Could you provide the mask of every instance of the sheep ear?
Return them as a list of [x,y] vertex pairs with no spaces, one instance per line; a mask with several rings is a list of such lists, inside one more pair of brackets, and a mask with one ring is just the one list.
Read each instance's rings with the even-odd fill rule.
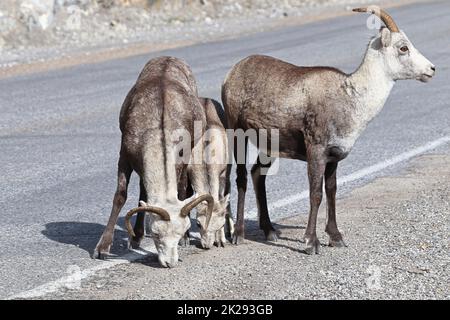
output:
[[383,47],[387,47],[390,46],[391,42],[391,32],[388,28],[384,27],[380,29],[381,41]]

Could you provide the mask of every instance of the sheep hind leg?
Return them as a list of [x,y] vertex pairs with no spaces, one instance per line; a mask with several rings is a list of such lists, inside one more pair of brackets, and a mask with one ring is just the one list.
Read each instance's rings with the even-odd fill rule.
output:
[[[236,181],[238,190],[238,199],[237,214],[235,228],[233,236],[233,244],[238,245],[244,242],[245,234],[245,223],[244,216],[245,202],[245,198],[247,187],[247,171],[246,167],[247,155],[248,138],[245,138],[244,147],[242,151],[238,146],[236,141],[235,146],[234,154],[237,165],[236,171],[237,175]],[[239,154],[239,152],[243,152],[243,154]]]
[[216,232],[215,236],[215,240],[214,242],[217,247],[219,247],[224,248],[226,244],[225,230],[225,226],[224,226]]
[[[224,232],[225,238],[231,239],[233,234],[234,234],[234,222],[232,216],[231,206],[231,202],[228,202],[226,210],[225,223],[225,227],[226,227]],[[229,195],[231,191],[231,173],[232,165],[228,163],[226,173],[225,188],[224,193],[225,195]]]
[[235,231],[234,227],[234,223],[231,212],[231,206],[229,203],[227,207],[227,212],[225,218],[225,227],[224,234],[226,239],[231,239]]
[[239,245],[244,242],[245,232],[244,210],[245,202],[245,197],[247,186],[247,170],[245,164],[237,164],[237,175],[238,197],[238,204],[236,222],[234,229],[233,240],[233,244]]
[[261,159],[259,155],[257,161],[254,165],[251,171],[254,188],[256,195],[257,204],[259,217],[259,221],[260,229],[264,231],[265,236],[267,241],[277,241],[278,239],[275,229],[272,224],[269,216],[267,204],[266,189],[265,183],[267,172],[272,164],[272,159],[270,159],[270,163],[266,164],[261,163]]
[[[193,196],[194,192],[190,179],[189,180],[188,169],[186,165],[182,167],[182,169],[180,177],[178,184],[178,199],[181,201],[185,200]],[[181,239],[180,238],[179,245],[182,247],[189,247],[190,245],[190,230],[187,230]],[[190,214],[189,217],[190,219]]]
[[190,232],[188,229],[186,232],[181,239],[180,238],[179,245],[182,247],[189,247],[190,245]]
[[318,211],[322,200],[323,192],[322,190],[325,170],[326,166],[326,162],[323,156],[323,149],[316,147],[310,147],[307,153],[308,167],[308,173],[310,197],[310,211],[306,228],[304,238],[306,244],[305,253],[310,254],[319,254],[321,244],[316,234],[316,230]]
[[325,232],[329,235],[329,245],[333,247],[345,247],[347,246],[343,240],[342,235],[338,229],[336,219],[336,197],[337,185],[336,180],[337,162],[332,163],[328,163],[326,167],[325,174],[325,188],[327,200],[327,220]]
[[[129,246],[134,249],[138,249],[143,238],[145,233],[144,231],[145,219],[145,212],[138,212],[134,228],[135,237],[132,237],[130,240]],[[145,188],[142,181],[140,181],[140,192],[139,201],[142,201],[147,202],[147,194],[145,190]]]

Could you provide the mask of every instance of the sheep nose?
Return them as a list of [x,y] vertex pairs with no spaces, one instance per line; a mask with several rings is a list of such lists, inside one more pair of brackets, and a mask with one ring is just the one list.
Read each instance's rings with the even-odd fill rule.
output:
[[167,262],[167,268],[171,269],[176,267],[178,264],[179,263],[174,261],[172,262]]
[[164,268],[168,268],[168,264],[164,261],[160,261],[160,265]]
[[432,66],[431,68],[435,73],[436,69],[435,66]]

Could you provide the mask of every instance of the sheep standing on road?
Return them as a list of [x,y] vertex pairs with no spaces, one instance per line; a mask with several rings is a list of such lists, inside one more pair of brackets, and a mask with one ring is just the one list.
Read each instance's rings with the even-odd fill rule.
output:
[[[189,229],[191,225],[189,212],[205,200],[208,204],[206,222],[210,219],[214,205],[214,198],[208,194],[202,195],[194,200],[179,200],[178,193],[180,183],[189,163],[189,157],[179,148],[180,144],[188,145],[191,150],[199,140],[195,141],[194,124],[200,124],[203,131],[206,126],[206,118],[198,96],[197,86],[191,70],[185,63],[178,59],[169,57],[161,57],[149,61],[141,73],[136,83],[126,97],[120,113],[120,127],[122,134],[122,140],[118,168],[118,183],[108,224],[94,252],[94,257],[104,257],[108,255],[112,244],[114,228],[120,211],[127,200],[127,189],[131,174],[134,170],[140,177],[140,207],[129,213],[128,217],[139,211],[134,231],[127,220],[127,229],[132,234],[131,245],[137,247],[144,235],[144,225],[145,211],[150,213],[150,231],[157,249],[159,262],[164,267],[174,267],[178,262],[178,243]],[[189,140],[176,134],[181,131],[188,134]],[[179,160],[188,157],[184,162]]]
[[[251,56],[236,64],[227,76],[222,89],[222,98],[230,129],[278,130],[279,138],[279,153],[268,150],[260,150],[260,156],[280,157],[307,161],[310,195],[310,213],[304,237],[308,254],[318,253],[321,246],[316,234],[316,224],[318,211],[322,198],[324,180],[327,200],[327,218],[326,231],[330,238],[330,246],[345,246],[343,238],[337,226],[335,206],[336,196],[336,173],[338,162],[346,158],[356,141],[368,124],[382,109],[394,85],[397,80],[414,79],[426,82],[434,76],[436,67],[419,52],[386,12],[359,7],[356,12],[371,12],[378,15],[386,25],[369,43],[364,59],[358,69],[353,74],[346,74],[339,70],[329,67],[300,67],[266,56]],[[259,158],[251,171],[257,199],[261,227],[268,239],[276,240],[276,234],[269,218],[265,186],[265,176],[260,174],[262,168],[269,168],[271,164],[262,163]],[[245,163],[237,163],[238,206],[234,240],[236,244],[242,242],[244,235],[244,203],[247,184],[247,172]]]

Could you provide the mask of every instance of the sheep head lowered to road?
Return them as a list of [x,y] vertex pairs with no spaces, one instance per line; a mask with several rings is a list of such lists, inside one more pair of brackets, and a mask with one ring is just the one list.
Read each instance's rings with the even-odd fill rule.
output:
[[214,199],[214,207],[212,215],[208,222],[208,207],[204,204],[200,204],[197,208],[198,211],[197,220],[200,230],[202,248],[210,249],[215,242],[218,246],[224,246],[226,242],[224,227],[227,221],[230,226],[231,217],[227,213],[229,201],[229,184],[227,184],[226,175],[228,164],[228,142],[226,131],[224,125],[224,116],[222,108],[219,102],[206,98],[199,98],[203,106],[207,121],[206,130],[202,137],[202,141],[194,147],[191,162],[188,167],[188,175],[194,191],[199,194],[210,194]]
[[[138,247],[144,235],[144,224],[145,212],[150,212],[150,230],[156,246],[160,264],[164,267],[174,267],[178,262],[178,243],[190,227],[189,212],[203,201],[208,203],[207,217],[210,218],[215,201],[211,195],[202,195],[194,200],[179,200],[178,195],[179,184],[187,170],[191,150],[200,139],[195,140],[194,124],[200,124],[201,130],[205,129],[206,119],[202,106],[198,98],[196,82],[189,67],[179,59],[168,57],[161,57],[149,61],[141,73],[136,83],[126,97],[120,113],[120,127],[122,134],[122,140],[118,168],[118,183],[108,224],[94,252],[94,256],[103,257],[109,254],[115,225],[120,211],[127,199],[127,189],[131,173],[135,171],[140,177],[140,208],[131,211],[126,218],[126,225],[131,237],[130,242],[133,247]],[[139,213],[133,231],[129,219],[135,213]],[[188,150],[180,149],[180,144],[188,145]]]
[[[322,190],[324,181],[327,200],[327,218],[326,231],[330,238],[330,246],[341,246],[345,245],[337,226],[335,212],[336,180],[337,163],[348,155],[356,141],[368,124],[382,109],[396,81],[404,79],[415,79],[426,82],[434,76],[436,67],[419,52],[386,12],[359,7],[355,12],[371,12],[377,14],[386,25],[369,43],[364,59],[358,69],[353,74],[346,74],[339,70],[329,67],[300,67],[266,56],[251,56],[236,64],[227,76],[222,88],[222,98],[229,128],[234,129],[277,130],[279,137],[279,151],[267,150],[260,150],[262,155],[303,160],[308,162],[307,168],[310,192],[310,210],[308,222],[305,232],[306,252],[310,254],[319,252],[320,244],[316,232],[317,213],[322,200]],[[272,162],[262,163],[259,158],[251,171],[257,199],[260,224],[268,239],[276,240],[276,234],[268,214],[265,186],[265,177],[260,170],[269,168]],[[244,239],[244,202],[247,185],[247,172],[245,163],[237,163],[238,206],[234,242],[239,243]]]

